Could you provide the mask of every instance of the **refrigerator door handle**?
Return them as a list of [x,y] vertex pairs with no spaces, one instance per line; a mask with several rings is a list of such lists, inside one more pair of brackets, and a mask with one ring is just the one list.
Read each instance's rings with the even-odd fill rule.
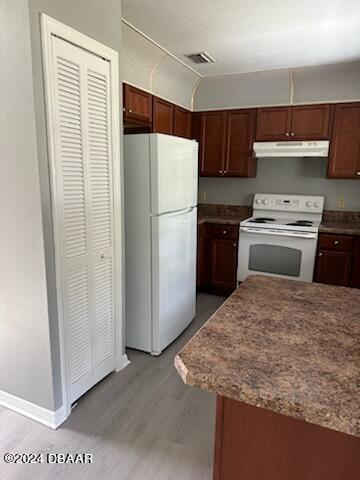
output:
[[152,217],[173,217],[185,214],[190,212],[194,209],[198,207],[195,206],[190,207],[185,209],[179,210],[173,212],[169,212],[160,214],[152,215]]

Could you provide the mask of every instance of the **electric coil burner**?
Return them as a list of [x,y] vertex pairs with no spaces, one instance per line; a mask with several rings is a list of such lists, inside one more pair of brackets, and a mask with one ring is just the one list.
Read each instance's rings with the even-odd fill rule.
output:
[[260,274],[312,282],[318,234],[318,229],[321,221],[325,197],[319,196],[255,194],[253,205],[253,217],[241,222],[240,227],[238,258],[238,281],[243,281],[249,274]]
[[272,218],[262,217],[256,217],[250,220],[248,220],[252,223],[264,223],[275,222],[276,220]]

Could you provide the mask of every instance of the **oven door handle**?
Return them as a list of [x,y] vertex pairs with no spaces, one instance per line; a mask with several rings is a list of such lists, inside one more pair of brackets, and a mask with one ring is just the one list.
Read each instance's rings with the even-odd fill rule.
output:
[[272,230],[264,230],[248,227],[240,227],[240,232],[253,233],[263,235],[283,236],[295,238],[311,239],[315,239],[317,238],[317,234],[316,233],[304,232],[288,231],[276,230],[278,231]]

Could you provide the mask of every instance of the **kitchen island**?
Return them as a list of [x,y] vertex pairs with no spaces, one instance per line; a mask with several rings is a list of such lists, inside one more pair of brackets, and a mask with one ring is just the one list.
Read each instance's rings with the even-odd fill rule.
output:
[[360,290],[254,275],[250,277],[238,288],[175,358],[175,365],[185,383],[215,393],[217,397],[214,480],[360,480]]

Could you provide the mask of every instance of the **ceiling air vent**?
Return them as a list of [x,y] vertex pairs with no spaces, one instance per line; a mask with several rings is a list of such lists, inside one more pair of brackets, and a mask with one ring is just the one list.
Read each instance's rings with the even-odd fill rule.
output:
[[208,53],[204,52],[199,52],[201,53],[188,54],[184,56],[186,57],[192,61],[192,62],[197,64],[208,63],[214,63],[215,61],[215,59],[211,57]]

